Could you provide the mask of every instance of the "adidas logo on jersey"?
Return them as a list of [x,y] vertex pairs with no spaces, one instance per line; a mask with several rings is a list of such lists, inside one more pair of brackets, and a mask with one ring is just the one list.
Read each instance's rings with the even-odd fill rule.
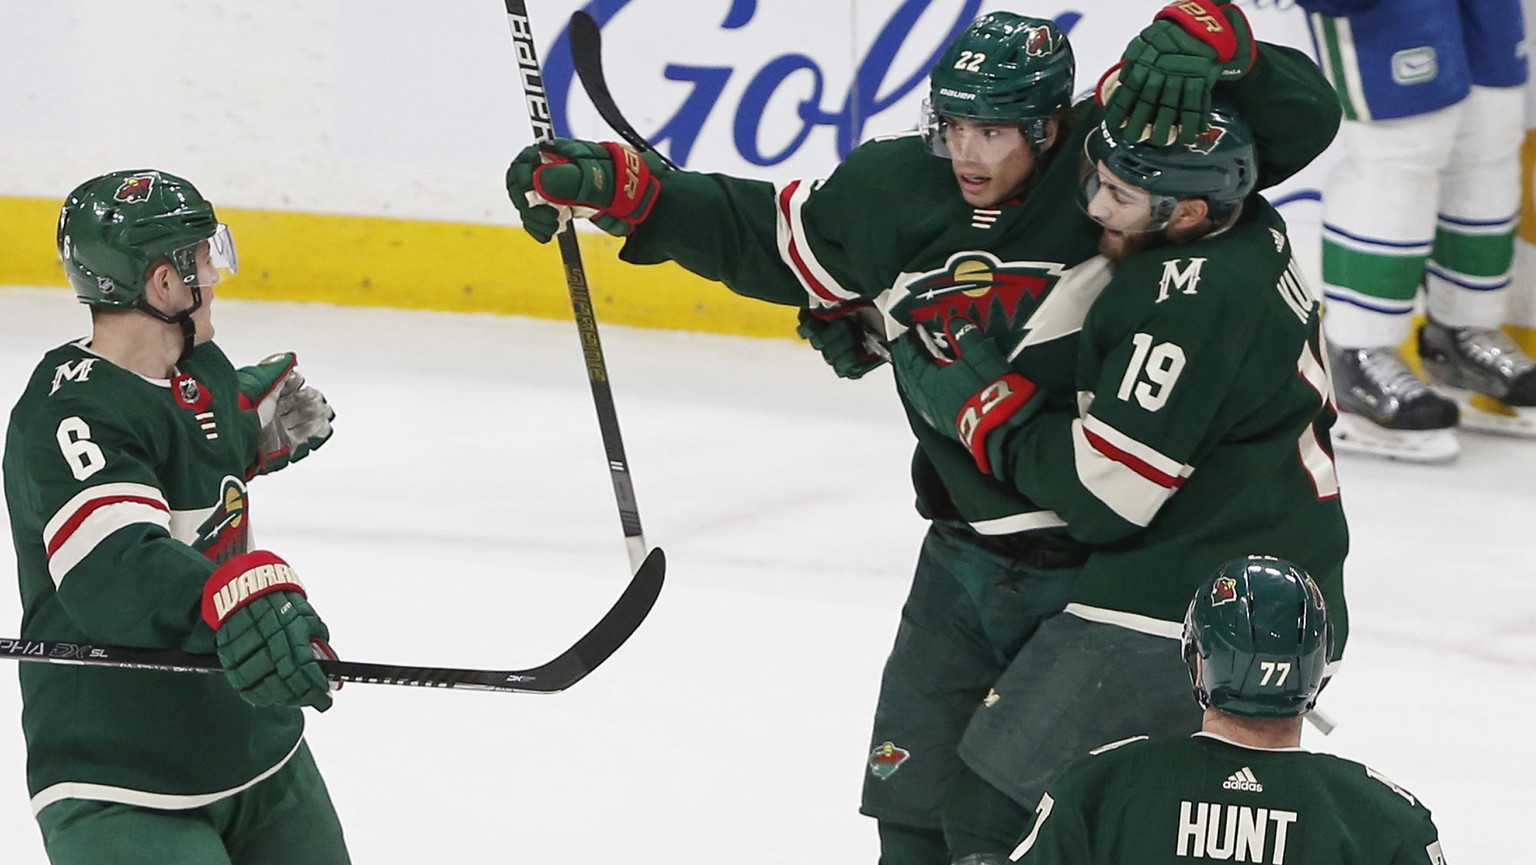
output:
[[1222,785],[1224,789],[1254,792],[1262,792],[1264,788],[1250,768],[1246,766],[1228,777]]

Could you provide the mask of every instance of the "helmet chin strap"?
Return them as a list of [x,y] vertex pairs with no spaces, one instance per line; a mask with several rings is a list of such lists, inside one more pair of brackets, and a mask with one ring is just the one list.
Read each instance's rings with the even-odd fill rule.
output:
[[176,363],[181,364],[193,353],[196,327],[191,318],[191,310],[177,316],[179,326],[182,336],[182,349]]
[[173,314],[168,314],[156,308],[142,295],[136,300],[135,307],[141,311],[161,321],[178,327],[182,337],[182,348],[175,363],[180,364],[190,356],[195,346],[196,325],[191,316],[202,306],[203,300],[201,287],[195,284],[189,285],[192,296],[192,305]]

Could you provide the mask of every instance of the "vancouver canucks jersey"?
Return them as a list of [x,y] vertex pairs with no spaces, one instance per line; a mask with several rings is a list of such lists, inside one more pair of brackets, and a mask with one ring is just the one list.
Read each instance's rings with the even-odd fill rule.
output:
[[1024,865],[1188,865],[1201,861],[1285,865],[1348,863],[1355,865],[1445,865],[1431,813],[1414,795],[1363,764],[1298,748],[1262,749],[1240,745],[1213,734],[1201,733],[1187,739],[1152,741],[1140,738],[1102,748],[1064,773],[1041,800],[1030,828],[1011,856]]
[[[949,162],[932,156],[915,134],[861,144],[825,182],[794,182],[783,185],[675,170],[661,176],[662,191],[650,216],[628,239],[621,257],[639,264],[672,260],[743,295],[800,307],[832,307],[869,300],[883,312],[887,338],[894,338],[912,324],[965,316],[994,336],[1018,342],[1021,331],[1031,332],[1013,362],[1045,391],[1069,402],[1075,387],[1072,370],[1081,318],[1109,276],[1108,267],[1096,253],[1099,230],[1076,203],[1082,143],[1103,112],[1090,99],[1078,104],[1055,149],[1036,168],[1033,185],[1023,197],[988,208],[972,208],[961,198]],[[1291,49],[1261,44],[1256,69],[1221,93],[1245,116],[1260,143],[1260,186],[1272,185],[1300,169],[1327,146],[1340,120],[1336,98],[1310,58]],[[1061,529],[1063,520],[1015,487],[978,472],[968,451],[912,414],[912,429],[920,441],[913,463],[921,510],[930,518],[963,521],[984,535]]]
[[1340,657],[1348,632],[1342,575],[1348,535],[1328,435],[1336,418],[1319,329],[1320,304],[1299,274],[1282,219],[1261,196],[1252,195],[1235,226],[1186,246],[1165,246],[1127,258],[1086,317],[1076,366],[1082,411],[1047,412],[1006,433],[997,473],[1066,519],[1074,536],[1097,547],[1074,587],[1070,611],[1094,619],[1177,637],[1184,612],[1199,582],[1227,560],[1257,553],[1293,560],[1311,574],[1324,592],[1335,628],[1334,658]]
[[[85,340],[52,350],[38,365],[11,415],[4,450],[4,486],[17,556],[23,611],[22,638],[212,652],[215,639],[199,615],[202,586],[218,562],[248,549],[250,526],[245,482],[258,450],[255,413],[241,410],[235,370],[219,348],[210,343],[198,346],[171,380],[145,379],[91,352]],[[297,708],[253,708],[220,676],[27,663],[21,669],[29,786],[36,810],[62,798],[90,798],[169,808],[195,807],[249,783],[287,758],[299,741],[303,720]]]

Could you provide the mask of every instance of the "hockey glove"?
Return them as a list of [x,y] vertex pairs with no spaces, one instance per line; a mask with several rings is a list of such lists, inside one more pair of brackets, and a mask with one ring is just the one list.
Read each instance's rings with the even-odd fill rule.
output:
[[1239,8],[1216,0],[1181,0],[1162,9],[1151,24],[1130,41],[1120,63],[1102,78],[1098,91],[1099,102],[1106,107],[1105,120],[1112,128],[1123,124],[1128,140],[1147,140],[1156,145],[1195,142],[1211,109],[1211,90],[1218,81],[1235,81],[1247,73],[1256,61],[1257,51],[1246,17]]
[[229,682],[245,700],[255,706],[312,706],[323,712],[331,706],[330,686],[317,662],[317,657],[336,659],[327,642],[328,630],[309,604],[297,576],[283,560],[270,552],[255,551],[239,555],[218,566],[205,585],[202,607],[203,620],[215,631],[217,653]]
[[256,461],[248,472],[248,477],[273,472],[303,458],[329,440],[333,432],[331,422],[336,417],[322,393],[308,385],[296,369],[296,355],[291,352],[271,355],[256,365],[237,370],[241,409],[254,412],[259,428],[259,450]]
[[797,334],[811,343],[840,377],[855,380],[890,360],[889,352],[876,334],[864,324],[864,316],[877,313],[871,303],[862,302],[830,307],[800,310]]
[[911,405],[931,426],[958,441],[970,451],[980,472],[988,475],[1001,456],[1000,430],[1020,425],[1038,409],[1035,384],[1012,369],[1001,350],[972,323],[963,319],[953,319],[947,332],[934,334],[919,325],[892,344],[892,361],[900,388]]
[[614,143],[597,143],[567,139],[559,139],[526,147],[510,165],[506,177],[508,193],[521,216],[525,230],[542,244],[564,228],[571,216],[590,218],[595,225],[613,236],[626,236],[647,217],[661,191],[661,182],[654,172],[663,170],[663,164],[652,154],[643,155],[628,147]]

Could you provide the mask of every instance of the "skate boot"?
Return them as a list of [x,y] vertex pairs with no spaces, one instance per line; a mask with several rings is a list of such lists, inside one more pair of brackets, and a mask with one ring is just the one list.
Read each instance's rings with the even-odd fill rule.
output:
[[1420,329],[1418,339],[1421,359],[1429,380],[1452,395],[1461,407],[1461,426],[1475,431],[1536,438],[1536,362],[1526,355],[1505,332],[1497,328],[1451,327],[1428,320]]
[[1434,392],[1413,372],[1396,347],[1342,349],[1330,346],[1328,352],[1340,418],[1332,433],[1337,451],[1361,453],[1413,462],[1438,463],[1453,460],[1460,451],[1454,431],[1459,413],[1455,402]]

